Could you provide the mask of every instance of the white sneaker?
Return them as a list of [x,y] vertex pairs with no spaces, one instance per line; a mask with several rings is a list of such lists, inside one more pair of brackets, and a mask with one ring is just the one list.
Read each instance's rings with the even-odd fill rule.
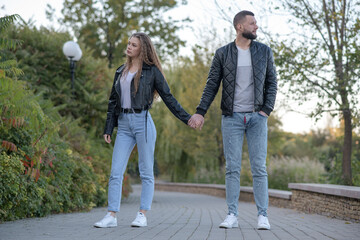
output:
[[108,212],[104,218],[100,221],[95,223],[94,226],[95,227],[102,228],[117,227],[117,221],[116,217],[111,216],[110,212]]
[[268,230],[270,229],[270,225],[268,219],[269,218],[262,215],[259,215],[258,218],[258,224],[257,229],[260,230]]
[[132,227],[146,227],[147,225],[147,221],[146,217],[142,212],[138,212],[136,218],[131,224]]
[[237,218],[234,214],[230,213],[230,214],[226,216],[225,220],[218,226],[221,228],[233,228],[238,227],[238,222]]

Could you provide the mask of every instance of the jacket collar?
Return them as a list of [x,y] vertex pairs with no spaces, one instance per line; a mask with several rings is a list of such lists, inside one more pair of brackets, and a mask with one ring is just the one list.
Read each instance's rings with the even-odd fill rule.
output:
[[[236,38],[232,43],[232,45],[231,43],[232,49],[233,51],[237,51],[236,42]],[[254,45],[254,41],[252,40],[251,39],[250,48],[251,49],[252,49]]]
[[116,71],[116,73],[118,73],[122,72],[125,67],[125,64],[122,64]]
[[151,67],[151,65],[149,65],[144,62],[143,63],[142,69],[150,69]]

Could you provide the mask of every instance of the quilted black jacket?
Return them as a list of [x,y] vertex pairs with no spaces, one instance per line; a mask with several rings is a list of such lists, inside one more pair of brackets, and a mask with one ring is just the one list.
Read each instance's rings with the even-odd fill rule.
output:
[[[238,51],[234,41],[218,49],[215,54],[212,63],[206,84],[199,104],[196,113],[200,114],[204,116],[209,108],[217,93],[221,82],[223,82],[222,97],[221,104],[222,114],[230,117],[233,113],[234,100],[237,66]],[[250,47],[254,81],[254,112],[262,111],[269,115],[273,111],[276,97],[277,89],[276,73],[274,63],[272,51],[269,47],[261,43],[252,40]]]
[[[192,116],[186,112],[170,92],[170,89],[164,77],[158,68],[154,65],[148,65],[143,62],[142,72],[138,89],[136,95],[131,94],[131,105],[133,109],[139,109],[148,110],[151,106],[154,95],[154,90],[156,90],[168,108],[175,116],[186,124],[190,118]],[[124,64],[117,69],[115,75],[112,90],[109,98],[107,116],[104,132],[104,134],[112,134],[113,130],[118,124],[118,118],[121,108],[121,90],[120,79],[119,77],[124,69]],[[131,92],[134,92],[134,80],[131,83]]]

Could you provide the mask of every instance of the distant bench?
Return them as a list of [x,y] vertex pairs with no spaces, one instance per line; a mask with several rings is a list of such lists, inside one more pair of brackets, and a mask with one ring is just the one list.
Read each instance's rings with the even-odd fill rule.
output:
[[308,213],[314,213],[342,219],[360,221],[360,187],[326,184],[316,184],[294,183],[289,183],[288,187],[292,190],[292,207],[297,210]]
[[[289,208],[308,213],[314,213],[346,220],[359,221],[360,219],[360,187],[355,187],[338,185],[322,184],[311,184],[291,183],[287,186],[293,191],[288,191],[269,189],[269,205],[279,207]],[[225,185],[219,184],[205,184],[183,183],[156,182],[155,186],[156,190],[195,193],[205,194],[225,198]],[[241,186],[239,201],[254,202],[253,192],[253,188]]]
[[[225,189],[225,185],[219,184],[205,184],[183,183],[157,182],[156,182],[155,186],[156,190],[165,191],[172,191],[181,192],[196,193],[205,194],[225,198],[226,194]],[[269,189],[269,204],[273,206],[288,208],[291,208],[291,196],[293,194],[289,191],[277,190],[273,189]],[[249,187],[241,186],[239,200],[249,202],[254,202],[253,192],[253,188]]]

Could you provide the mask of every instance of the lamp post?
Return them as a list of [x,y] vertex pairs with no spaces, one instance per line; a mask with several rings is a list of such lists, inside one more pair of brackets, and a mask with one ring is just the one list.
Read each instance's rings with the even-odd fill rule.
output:
[[63,52],[70,62],[71,83],[71,88],[73,92],[74,90],[74,79],[76,62],[79,61],[82,55],[82,52],[78,44],[72,41],[67,41],[63,46]]

